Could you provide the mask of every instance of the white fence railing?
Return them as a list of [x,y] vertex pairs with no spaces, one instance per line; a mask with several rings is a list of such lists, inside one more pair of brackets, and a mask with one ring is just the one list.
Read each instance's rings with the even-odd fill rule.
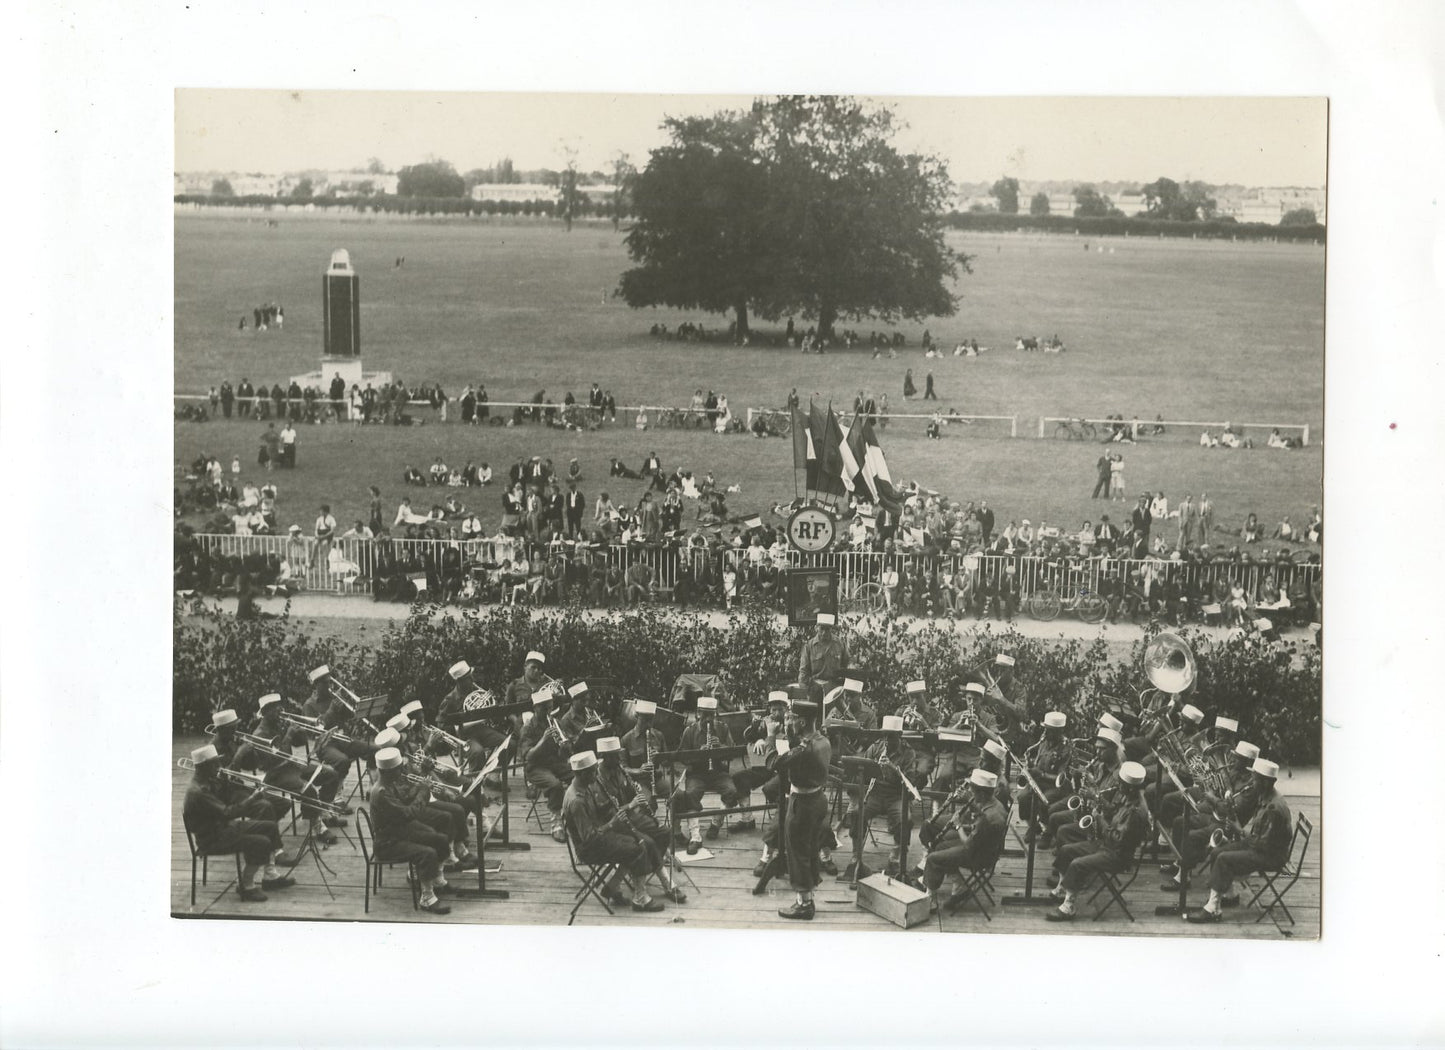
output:
[[[1128,420],[1075,417],[1041,417],[1039,421],[1038,438],[1101,437],[1112,428],[1121,428],[1129,431],[1131,439],[1137,441],[1141,435],[1148,436],[1153,427],[1176,428],[1200,428],[1222,431],[1227,424],[1237,434],[1253,431],[1267,432],[1277,430],[1281,432],[1299,433],[1302,445],[1309,446],[1310,425],[1278,423],[1234,423],[1227,421]],[[1094,433],[1079,432],[1086,429],[1081,424],[1094,428]],[[1262,445],[1263,441],[1255,441],[1256,446]]]
[[[303,537],[196,534],[193,549],[182,543],[176,555],[176,587],[214,592],[234,585],[236,573],[248,572],[257,584],[338,595],[373,593],[376,581],[422,578],[429,593],[440,596],[448,582],[528,557],[529,569],[518,580],[541,578],[547,562],[556,559],[571,567],[585,562],[591,570],[626,569],[639,562],[648,566],[657,585],[671,591],[678,583],[680,566],[686,566],[695,581],[717,580],[726,566],[745,574],[750,560],[745,548],[712,549],[650,545],[612,545],[598,548],[560,543],[538,545],[507,537],[466,540],[420,539],[336,539],[329,542]],[[1136,572],[1152,586],[1171,581],[1193,592],[1239,584],[1252,603],[1270,573],[1281,590],[1312,583],[1321,569],[1317,563],[1218,561],[1205,563],[1131,559],[1000,555],[924,555],[917,552],[834,551],[804,555],[790,549],[780,563],[764,559],[770,567],[837,567],[844,596],[868,584],[895,587],[941,574],[963,574],[984,583],[1003,579],[1012,565],[1022,599],[1047,588],[1067,599],[1081,593],[1105,593],[1112,579],[1126,585]]]

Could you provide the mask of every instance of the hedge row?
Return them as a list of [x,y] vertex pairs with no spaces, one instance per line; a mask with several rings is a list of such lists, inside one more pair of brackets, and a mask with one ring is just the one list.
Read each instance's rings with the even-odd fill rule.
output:
[[[437,198],[382,196],[330,196],[301,199],[263,195],[220,197],[204,194],[178,194],[173,197],[174,203],[207,206],[247,207],[265,210],[311,205],[319,209],[340,208],[372,213],[392,213],[408,215],[453,215],[466,216],[495,215],[556,216],[559,205],[553,198],[522,201],[461,198]],[[611,202],[594,203],[583,198],[577,202],[574,218],[611,217],[613,209]]]
[[[794,679],[803,635],[772,614],[750,610],[731,614],[726,626],[715,626],[706,616],[649,608],[629,613],[599,614],[569,607],[535,617],[525,608],[497,606],[443,616],[435,606],[415,606],[409,618],[387,626],[373,647],[313,636],[289,617],[243,622],[198,603],[191,608],[177,604],[174,617],[173,716],[176,733],[195,733],[211,720],[211,711],[231,706],[249,718],[259,696],[274,691],[299,700],[308,693],[307,671],[323,661],[362,694],[388,693],[397,704],[413,697],[433,707],[448,690],[447,667],[460,658],[476,667],[479,684],[498,692],[520,672],[521,655],[534,647],[549,654],[548,672],[568,681],[589,677],[612,679],[629,695],[662,700],[676,676],[686,671],[721,674],[724,699],[743,706],[758,705],[768,689]],[[939,623],[880,619],[850,632],[851,661],[867,675],[869,701],[884,715],[901,702],[903,682],[924,677],[932,694],[960,698],[969,671],[1004,649],[1017,655],[1016,679],[1035,721],[1050,709],[1064,709],[1078,725],[1095,720],[1104,696],[1134,699],[1146,682],[1141,671],[1144,640],[1135,643],[1127,660],[1116,660],[1106,642],[1044,640],[984,628],[961,634]],[[1192,700],[1207,713],[1239,717],[1243,733],[1273,759],[1311,766],[1320,762],[1321,667],[1319,649],[1266,650],[1246,638],[1217,642],[1186,631],[1200,670]]]
[[1038,231],[1073,235],[1157,237],[1316,242],[1325,242],[1326,232],[1324,225],[1284,226],[1261,223],[1242,223],[1234,221],[1187,221],[1121,216],[1083,218],[1064,215],[1009,214],[988,212],[951,212],[945,219],[946,225],[956,229],[983,232]]

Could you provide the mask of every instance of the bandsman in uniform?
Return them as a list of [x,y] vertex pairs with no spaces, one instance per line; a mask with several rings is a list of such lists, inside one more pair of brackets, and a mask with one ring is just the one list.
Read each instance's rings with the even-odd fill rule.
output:
[[[207,744],[190,752],[194,773],[183,804],[184,823],[194,837],[197,849],[203,853],[216,854],[237,851],[243,854],[243,864],[238,893],[242,901],[259,903],[268,900],[263,890],[280,890],[294,885],[294,880],[280,872],[277,864],[294,865],[297,858],[283,856],[279,826],[275,820],[246,819],[245,815],[262,796],[260,789],[233,803],[225,801],[219,774],[223,762],[215,745]],[[264,868],[260,890],[253,884],[256,872]]]
[[655,814],[657,797],[671,797],[675,786],[670,769],[656,765],[654,755],[667,750],[663,734],[652,724],[658,707],[654,701],[635,700],[633,710],[636,725],[622,737],[624,767],[648,801],[650,807]]
[[1278,764],[1258,757],[1252,764],[1254,812],[1247,828],[1234,827],[1229,830],[1237,836],[1223,843],[1211,856],[1208,867],[1209,897],[1202,908],[1188,912],[1185,919],[1193,923],[1213,923],[1221,920],[1223,904],[1235,880],[1253,872],[1278,872],[1288,863],[1293,836],[1290,807],[1277,790]]
[[597,739],[597,782],[615,811],[632,806],[624,824],[648,847],[649,863],[667,897],[677,903],[686,903],[686,894],[676,886],[666,865],[669,854],[669,833],[656,820],[644,805],[635,805],[640,798],[645,804],[646,798],[621,765],[622,747],[620,739],[614,735]]
[[[1117,780],[1117,772],[1122,760],[1123,742],[1118,730],[1102,725],[1096,732],[1094,757],[1082,772],[1078,790],[1081,795],[1092,795],[1103,799]],[[1046,830],[1039,842],[1040,848],[1051,849],[1057,837],[1064,842],[1077,841],[1085,835],[1076,822],[1084,811],[1072,811],[1067,808],[1069,793],[1050,807]]]
[[[881,773],[865,786],[861,802],[864,824],[880,814],[886,818],[888,830],[894,844],[890,852],[888,867],[889,874],[897,874],[904,842],[903,835],[904,808],[911,804],[912,799],[903,784],[901,774],[915,766],[915,755],[912,748],[902,740],[903,720],[899,715],[883,717],[882,728],[886,736],[872,744],[865,753],[865,757],[883,767]],[[853,799],[837,833],[856,834],[860,801]]]
[[1005,806],[997,797],[998,788],[1003,785],[998,774],[979,767],[969,773],[968,786],[973,814],[957,814],[946,831],[934,844],[927,855],[923,867],[923,884],[930,897],[930,910],[937,910],[938,892],[945,879],[964,868],[974,871],[987,871],[993,868],[1003,851],[1007,827],[1007,814]]
[[589,702],[590,694],[586,681],[579,681],[566,689],[568,707],[557,716],[557,720],[566,736],[575,741],[580,741],[584,732],[590,728],[596,729],[602,725],[602,720]]
[[[236,768],[260,770],[264,775],[265,782],[300,795],[311,793],[323,801],[333,801],[339,782],[334,770],[323,764],[289,761],[257,750],[244,742],[232,759]],[[288,728],[280,719],[283,703],[280,694],[272,693],[258,699],[259,717],[253,735],[272,748],[289,754],[297,742],[297,732]],[[310,832],[318,841],[328,845],[334,844],[337,840],[328,828],[345,826],[341,817],[329,816],[323,819],[319,810],[303,803],[302,814],[309,820]]]
[[563,819],[579,859],[591,865],[613,862],[620,864],[632,889],[631,906],[635,912],[657,912],[663,910],[663,904],[646,893],[646,882],[653,869],[650,863],[648,846],[638,837],[619,828],[622,818],[597,784],[597,756],[591,750],[579,752],[568,759],[572,781],[565,791],[562,805]]
[[450,888],[441,869],[441,862],[448,852],[447,836],[437,831],[423,819],[425,807],[416,802],[402,774],[405,760],[397,746],[381,746],[376,753],[377,779],[369,794],[369,809],[375,837],[375,855],[378,860],[389,863],[409,863],[416,866],[420,909],[434,914],[447,915],[451,909],[439,900],[438,894]]
[[846,645],[835,633],[836,617],[833,613],[819,612],[814,635],[804,643],[799,662],[798,680],[809,692],[809,699],[819,704],[824,694],[842,683],[849,663]]
[[766,708],[743,731],[743,741],[758,761],[733,774],[734,783],[740,795],[746,797],[752,790],[760,788],[766,801],[776,804],[779,788],[779,780],[775,768],[765,760],[776,753],[776,740],[787,733],[786,718],[789,700],[787,690],[771,690],[768,695]]
[[[728,762],[702,760],[688,766],[682,787],[673,794],[672,813],[700,810],[704,794],[710,791],[718,793],[725,808],[741,804],[741,797],[730,773]],[[679,746],[684,751],[733,746],[732,734],[726,725],[715,720],[718,703],[716,697],[702,696],[697,699],[697,720],[684,729]],[[689,818],[688,855],[696,854],[701,847],[702,833],[700,818]],[[722,817],[713,817],[705,834],[709,841],[716,839],[722,826]],[[749,816],[735,823],[732,830],[741,831],[755,827],[755,821]]]
[[[213,744],[217,750],[221,768],[242,768],[234,765],[234,760],[242,745],[236,740],[236,734],[239,730],[239,717],[233,709],[225,709],[212,714]],[[282,799],[253,793],[243,812],[244,816],[264,820],[282,821],[290,814],[290,805]],[[239,801],[239,786],[221,777],[215,777],[211,782],[223,801],[229,804]]]
[[328,738],[318,757],[332,767],[343,781],[348,766],[357,759],[364,760],[369,767],[374,766],[374,750],[367,739],[346,734],[346,727],[355,720],[353,713],[339,698],[339,690],[335,689],[329,666],[324,663],[307,673],[314,692],[303,705],[303,714],[318,720],[323,729],[336,730],[344,735],[345,739],[339,739],[334,735]]
[[809,701],[800,700],[793,703],[788,717],[788,737],[775,766],[786,775],[790,785],[784,835],[789,880],[796,896],[793,904],[778,911],[781,917],[796,920],[811,920],[815,914],[813,891],[821,880],[819,853],[829,829],[826,787],[831,757],[831,744],[817,728],[819,706]]
[[[1216,716],[1212,730],[1194,735],[1194,746],[1200,747],[1204,762],[1210,766],[1232,764],[1226,757],[1233,753],[1238,737],[1238,720],[1223,716]],[[1171,826],[1186,810],[1184,795],[1176,788],[1171,788],[1162,797],[1159,803],[1159,820],[1166,826]],[[1183,770],[1176,770],[1188,787],[1194,780],[1193,775]]]
[[[1025,751],[1023,759],[1031,775],[1051,805],[1068,795],[1068,786],[1059,782],[1060,776],[1068,764],[1071,752],[1065,733],[1068,722],[1065,712],[1052,711],[1045,714],[1040,739]],[[1034,836],[1043,824],[1045,815],[1040,812],[1041,805],[1031,790],[1020,793],[1019,815],[1030,823],[1029,835]]]
[[[1179,816],[1171,828],[1172,839],[1187,869],[1193,869],[1208,854],[1210,837],[1218,830],[1229,831],[1229,817],[1236,823],[1247,824],[1253,815],[1255,802],[1253,792],[1253,763],[1259,756],[1260,749],[1251,743],[1241,740],[1235,747],[1228,794],[1226,799],[1218,798],[1202,786],[1196,785],[1190,792],[1197,805]],[[1160,888],[1166,891],[1178,891],[1178,864],[1161,865],[1160,872],[1166,879]],[[1227,819],[1218,821],[1216,814]]]
[[[449,666],[448,675],[453,685],[438,707],[438,720],[451,725],[454,718],[469,710],[484,711],[481,707],[467,708],[468,698],[480,691],[474,676],[474,669],[464,659]],[[470,765],[479,768],[484,764],[489,753],[505,741],[506,734],[501,729],[485,722],[477,722],[463,728],[458,728],[456,734],[469,742],[467,760]],[[502,768],[504,768],[508,756],[504,756]]]
[[554,724],[550,715],[554,699],[554,690],[544,686],[531,696],[533,716],[522,731],[521,745],[527,784],[544,798],[551,818],[550,833],[555,842],[565,841],[565,828],[562,821],[563,801],[572,772],[568,762],[574,741],[567,739]]
[[1053,868],[1060,878],[1051,893],[1060,903],[1044,917],[1050,921],[1069,921],[1074,918],[1076,895],[1101,872],[1120,873],[1133,866],[1135,853],[1149,836],[1152,822],[1141,795],[1146,773],[1142,764],[1127,760],[1117,769],[1119,803],[1110,815],[1097,817],[1099,824],[1089,829],[1087,840],[1062,845],[1055,853]]
[[433,825],[448,835],[453,848],[443,864],[446,871],[475,867],[477,856],[469,849],[470,833],[467,820],[469,812],[477,819],[479,828],[485,826],[481,823],[483,798],[480,789],[462,799],[460,790],[467,782],[458,770],[437,763],[428,746],[429,737],[421,701],[410,701],[401,708],[396,717],[410,720],[400,731],[400,742],[395,744],[403,752],[410,774],[435,780],[438,786],[434,789],[415,784],[418,800],[426,803],[429,811],[440,818]]

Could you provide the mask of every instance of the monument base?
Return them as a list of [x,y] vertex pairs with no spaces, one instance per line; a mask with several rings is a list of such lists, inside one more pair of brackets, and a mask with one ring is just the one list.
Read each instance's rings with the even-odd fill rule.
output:
[[303,389],[310,387],[320,390],[325,394],[329,393],[331,383],[338,374],[345,384],[348,398],[353,385],[363,390],[369,385],[376,390],[394,381],[391,372],[364,372],[361,357],[348,356],[344,357],[321,357],[319,370],[302,375],[292,376],[291,381],[300,385]]

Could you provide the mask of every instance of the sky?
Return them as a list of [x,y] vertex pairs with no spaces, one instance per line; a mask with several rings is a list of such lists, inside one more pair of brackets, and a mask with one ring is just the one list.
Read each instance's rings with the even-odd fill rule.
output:
[[[361,167],[376,156],[391,170],[438,156],[464,172],[510,156],[518,170],[563,167],[571,149],[583,170],[604,170],[620,150],[642,167],[650,150],[663,143],[662,118],[748,107],[753,96],[462,93],[181,89],[176,92],[175,170],[277,173],[309,169],[344,170]],[[1006,174],[1024,181],[1151,181],[1160,176],[1253,186],[1325,186],[1328,108],[1324,98],[960,98],[878,97],[908,125],[896,140],[902,148],[943,156],[955,182],[984,182]]]

